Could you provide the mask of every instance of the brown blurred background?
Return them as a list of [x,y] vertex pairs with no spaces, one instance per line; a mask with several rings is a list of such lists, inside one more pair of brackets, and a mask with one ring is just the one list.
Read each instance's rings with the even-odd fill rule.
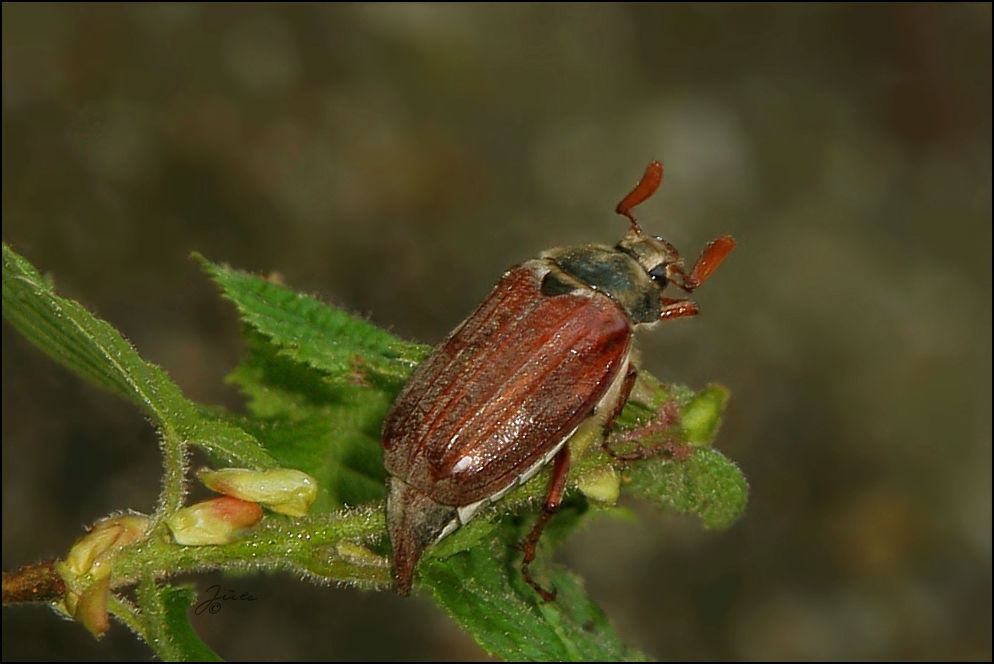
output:
[[[753,487],[747,516],[726,533],[707,533],[693,520],[637,507],[641,523],[598,521],[571,541],[559,559],[577,569],[626,640],[666,659],[991,659],[991,5],[191,5],[19,5],[3,4],[3,239],[57,280],[58,287],[116,325],[193,398],[238,407],[240,398],[222,379],[240,356],[237,318],[187,256],[193,251],[258,272],[279,271],[290,285],[319,295],[414,340],[436,343],[483,298],[504,269],[555,245],[619,239],[626,223],[611,211],[654,157],[667,164],[663,188],[639,212],[644,228],[672,240],[691,259],[716,234],[734,233],[740,247],[698,295],[704,314],[642,334],[645,366],[663,380],[729,386],[734,394],[718,446],[742,466]],[[118,508],[154,509],[161,469],[153,430],[131,406],[82,383],[3,325],[3,569],[64,553],[86,524]],[[261,598],[197,621],[206,642],[231,659],[460,659],[486,656],[426,599],[308,586],[293,577],[200,578],[201,589],[217,581]],[[148,659],[151,653],[118,624],[101,643],[42,608],[3,610],[3,659]]]

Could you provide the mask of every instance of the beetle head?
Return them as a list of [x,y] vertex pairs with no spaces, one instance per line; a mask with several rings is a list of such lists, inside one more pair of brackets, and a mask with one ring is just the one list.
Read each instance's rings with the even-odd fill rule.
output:
[[665,289],[674,279],[678,279],[677,283],[682,283],[684,268],[683,261],[676,249],[668,242],[662,238],[645,235],[635,225],[616,246],[617,249],[633,258],[661,290]]
[[647,199],[658,189],[663,177],[663,167],[659,161],[652,161],[637,185],[616,207],[616,212],[630,219],[631,228],[624,238],[616,245],[616,249],[632,257],[649,276],[654,284],[662,290],[671,283],[690,293],[706,280],[736,245],[731,236],[722,236],[709,243],[689,273],[685,271],[683,262],[679,254],[671,244],[661,238],[648,236],[643,233],[631,210]]
[[671,244],[661,238],[644,235],[631,210],[653,195],[661,183],[664,171],[661,162],[652,161],[635,187],[616,207],[616,212],[628,218],[631,223],[631,228],[624,238],[616,245],[616,249],[632,257],[662,291],[676,277],[680,278],[679,284],[683,283],[683,262],[679,254]]

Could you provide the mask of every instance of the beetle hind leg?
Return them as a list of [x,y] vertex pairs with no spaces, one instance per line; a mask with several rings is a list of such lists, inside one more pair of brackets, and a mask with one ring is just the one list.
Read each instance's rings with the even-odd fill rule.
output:
[[549,591],[543,588],[530,574],[529,566],[536,556],[537,545],[546,525],[558,509],[564,496],[570,463],[569,445],[564,445],[554,458],[552,473],[544,507],[530,533],[521,546],[524,556],[521,566],[521,572],[527,584],[542,597],[545,602],[552,602],[556,597],[556,590]]

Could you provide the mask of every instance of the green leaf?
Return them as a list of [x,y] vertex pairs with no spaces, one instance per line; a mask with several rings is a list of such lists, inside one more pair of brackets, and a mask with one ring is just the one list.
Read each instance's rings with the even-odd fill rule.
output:
[[196,590],[189,586],[161,586],[158,591],[165,610],[165,631],[181,661],[206,661],[219,662],[225,661],[206,645],[192,627],[189,616],[189,610],[197,598]]
[[[229,377],[248,398],[248,416],[189,402],[161,369],[144,361],[118,332],[73,301],[59,297],[30,264],[4,245],[3,314],[30,340],[76,373],[137,403],[161,428],[167,473],[162,508],[167,511],[181,505],[186,444],[200,445],[218,464],[262,468],[278,465],[304,470],[318,481],[320,493],[311,517],[301,520],[269,515],[241,540],[218,547],[182,547],[167,537],[149,539],[115,557],[115,578],[136,583],[141,615],[117,606],[163,659],[216,659],[188,624],[191,590],[158,585],[155,580],[194,570],[287,570],[328,581],[339,580],[379,588],[389,580],[389,566],[379,554],[385,546],[382,501],[386,489],[379,434],[383,419],[410,372],[430,349],[401,341],[365,321],[257,277],[200,259],[245,322],[248,353]],[[708,527],[727,527],[745,507],[748,486],[736,466],[709,446],[719,427],[728,391],[714,385],[697,394],[681,386],[662,386],[644,371],[611,434],[625,445],[651,447],[661,455],[622,465],[594,445],[583,455],[580,449],[598,440],[601,432],[593,428],[577,443],[568,496],[541,543],[542,551],[530,569],[541,584],[557,589],[558,599],[546,604],[522,579],[518,545],[532,520],[521,517],[544,495],[548,469],[425,554],[417,579],[432,592],[439,604],[489,652],[511,660],[644,660],[644,654],[625,646],[574,575],[550,562],[552,551],[592,513],[610,510],[620,489],[674,510],[700,515]]]
[[183,466],[183,445],[192,444],[240,465],[260,468],[273,466],[275,462],[249,434],[221,420],[205,417],[195,404],[186,399],[161,368],[144,360],[125,338],[108,323],[94,316],[77,302],[56,295],[51,281],[43,278],[28,261],[13,251],[3,243],[3,316],[33,344],[78,375],[135,403],[161,427],[167,466],[174,472],[166,484],[179,482],[174,473]]
[[247,398],[252,418],[241,421],[241,426],[254,434],[280,464],[307,472],[319,482],[319,495],[313,509],[316,514],[382,499],[385,495],[385,478],[380,441],[380,427],[393,400],[417,363],[427,355],[429,347],[402,341],[367,322],[271,282],[225,266],[213,264],[195,255],[236,308],[247,327],[248,355],[229,376],[229,381],[238,385]]
[[316,299],[225,265],[213,264],[198,254],[194,254],[222,290],[224,296],[235,304],[243,321],[268,338],[287,356],[320,370],[333,379],[358,384],[370,383],[397,389],[406,381],[414,367],[430,353],[430,347],[404,342],[366,321],[324,304]]
[[696,515],[701,518],[708,528],[719,529],[731,525],[745,509],[748,496],[748,484],[737,466],[720,453],[710,448],[700,447],[694,449],[686,459],[676,460],[659,457],[633,464],[624,471],[623,490],[632,495],[649,499],[663,508]]
[[[642,460],[624,465],[621,487],[626,494],[650,500],[665,509],[696,515],[711,529],[725,528],[732,524],[745,509],[748,498],[748,484],[737,466],[720,453],[708,447],[717,434],[729,392],[723,387],[712,384],[697,394],[682,386],[664,386],[643,371],[627,404],[616,424],[612,437],[644,434],[636,445],[660,446],[659,453]],[[597,457],[580,463],[580,472],[598,461]],[[660,421],[670,423],[661,430],[658,425]]]
[[386,474],[383,467],[379,428],[396,393],[372,387],[324,379],[324,375],[310,366],[288,357],[261,335],[249,334],[249,355],[228,377],[249,397],[248,406],[253,416],[242,421],[242,426],[256,437],[282,466],[302,470],[318,480],[319,493],[311,513],[322,513],[384,499]]
[[171,422],[174,418],[170,410],[186,411],[187,402],[161,369],[142,360],[132,346],[110,325],[92,315],[76,302],[55,295],[50,281],[42,278],[31,264],[3,244],[3,314],[26,338],[76,374],[132,401],[160,423]]
[[430,551],[420,567],[420,582],[431,590],[437,603],[488,652],[509,661],[645,661],[645,655],[622,642],[601,610],[587,597],[579,578],[558,565],[545,566],[538,560],[530,567],[540,581],[556,588],[558,598],[546,604],[524,581],[518,568],[522,556],[510,545],[518,540],[520,529],[510,526],[514,519],[505,519],[504,538],[491,538],[485,543],[440,560]]

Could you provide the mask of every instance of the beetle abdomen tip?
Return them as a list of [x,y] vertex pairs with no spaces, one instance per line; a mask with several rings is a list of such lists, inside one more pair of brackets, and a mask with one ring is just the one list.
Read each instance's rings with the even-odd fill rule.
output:
[[422,492],[396,477],[391,477],[387,508],[387,523],[393,551],[396,589],[401,596],[409,596],[416,566],[426,548],[437,541],[451,523],[459,518],[457,508],[437,503]]

